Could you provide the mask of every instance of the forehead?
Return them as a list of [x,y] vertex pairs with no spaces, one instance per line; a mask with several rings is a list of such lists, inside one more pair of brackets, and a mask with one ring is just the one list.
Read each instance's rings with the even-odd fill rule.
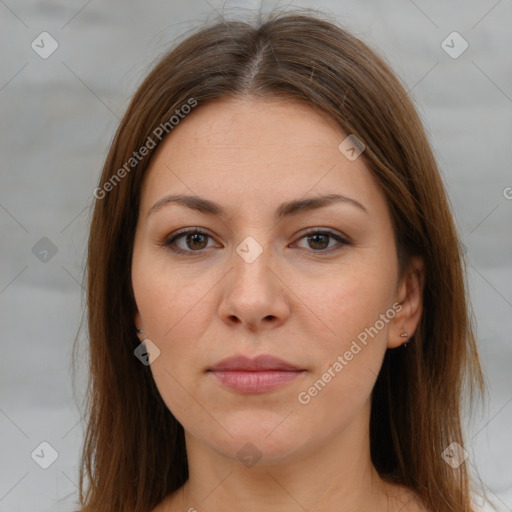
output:
[[[251,154],[260,156],[263,148],[267,154],[279,155],[282,150],[287,150],[286,157],[291,158],[294,152],[298,158],[307,156],[318,157],[318,150],[336,150],[343,133],[332,121],[316,112],[312,107],[294,100],[273,98],[269,99],[248,97],[246,98],[224,98],[198,107],[174,129],[161,145],[158,157],[171,151],[175,157],[191,160],[201,156],[207,151],[209,157],[226,158]],[[192,149],[200,152],[190,154]]]
[[339,151],[338,146],[348,136],[334,122],[303,103],[286,99],[226,98],[197,107],[165,138],[152,159],[145,179],[142,202],[146,208],[163,195],[178,192],[224,198],[221,202],[241,205],[244,201],[248,204],[280,203],[288,197],[295,198],[309,193],[352,193],[358,201],[375,201],[374,195],[380,193],[369,171],[361,158],[350,161]]

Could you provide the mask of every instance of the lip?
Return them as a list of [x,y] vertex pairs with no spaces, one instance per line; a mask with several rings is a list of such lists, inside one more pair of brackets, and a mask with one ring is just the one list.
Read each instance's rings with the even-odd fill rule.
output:
[[254,358],[250,358],[243,356],[236,356],[230,357],[221,361],[211,368],[207,370],[207,373],[211,373],[222,385],[234,391],[247,394],[268,392],[281,387],[305,373],[305,370],[276,357],[269,355],[261,355]]
[[251,358],[244,356],[234,356],[224,359],[208,370],[210,371],[268,371],[272,370],[289,371],[300,371],[302,369],[274,356],[264,354],[253,358]]

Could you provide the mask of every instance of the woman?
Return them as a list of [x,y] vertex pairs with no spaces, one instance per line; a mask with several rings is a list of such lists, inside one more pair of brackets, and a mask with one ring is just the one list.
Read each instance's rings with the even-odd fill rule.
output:
[[204,28],[187,38],[159,62],[137,91],[116,133],[97,190],[88,254],[88,300],[91,368],[89,417],[80,482],[82,511],[227,511],[350,510],[466,512],[473,510],[461,422],[462,385],[482,390],[482,376],[466,300],[462,261],[447,198],[423,127],[405,91],[386,63],[362,42],[334,24],[309,14],[274,15],[256,27],[240,22],[225,22]]

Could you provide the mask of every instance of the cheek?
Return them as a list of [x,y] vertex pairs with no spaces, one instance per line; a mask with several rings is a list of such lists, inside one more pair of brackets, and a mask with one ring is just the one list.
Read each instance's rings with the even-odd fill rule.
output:
[[174,265],[170,265],[165,256],[159,255],[155,258],[143,252],[134,261],[132,275],[133,288],[138,310],[140,314],[147,334],[153,337],[154,342],[164,347],[173,339],[194,338],[190,329],[194,330],[194,326],[199,326],[199,319],[207,317],[204,311],[205,306],[208,302],[207,291],[213,287],[216,281],[215,276],[192,277],[185,275]]
[[307,297],[322,321],[322,333],[311,348],[317,363],[311,376],[301,389],[302,395],[296,399],[304,409],[304,414],[319,418],[323,424],[336,428],[347,423],[369,398],[379,372],[387,345],[387,335],[390,323],[396,312],[392,307],[396,282],[396,271],[392,252],[379,255],[369,251],[353,265],[347,265],[326,279],[322,287],[314,287]]
[[391,260],[388,265],[376,262],[376,258],[368,259],[368,264],[344,268],[324,278],[322,283],[317,282],[313,288],[304,283],[304,288],[296,293],[306,298],[317,318],[321,320],[323,343],[319,344],[318,348],[324,347],[324,352],[332,357],[334,353],[338,354],[346,349],[354,339],[360,338],[364,339],[364,333],[377,323],[379,334],[369,338],[373,340],[383,340],[387,332],[388,322],[377,322],[392,307],[396,277]]
[[222,276],[215,272],[208,272],[203,275],[191,276],[187,269],[181,269],[175,265],[170,265],[168,259],[160,255],[156,258],[142,250],[134,259],[132,278],[134,293],[146,336],[158,347],[161,355],[150,365],[156,384],[168,406],[170,406],[168,399],[179,396],[180,383],[188,388],[192,385],[191,380],[197,378],[196,371],[207,363],[208,354],[203,345],[204,335],[212,321],[212,299],[215,293],[214,287],[219,284]]
[[196,375],[192,376],[191,368],[197,368],[202,357],[200,347],[201,334],[205,328],[203,324],[212,315],[207,313],[208,303],[206,292],[217,281],[213,279],[211,285],[207,286],[204,279],[186,279],[178,270],[154,261],[146,255],[140,254],[134,261],[132,280],[135,298],[146,336],[159,348],[161,354],[151,363],[150,368],[157,388],[165,404],[180,423],[188,424],[187,418],[193,417],[200,423],[205,422],[204,412],[192,398],[190,394],[195,388]]
[[[294,397],[302,414],[303,425],[311,418],[315,418],[315,423],[325,425],[326,436],[347,425],[369,399],[379,371],[386,348],[387,334],[389,323],[394,316],[394,311],[392,307],[394,279],[392,270],[384,273],[376,269],[365,268],[359,272],[348,275],[339,276],[337,280],[331,281],[327,292],[316,297],[319,310],[319,315],[329,328],[317,341],[313,350],[317,364],[313,373],[300,389],[300,395]],[[312,301],[316,298],[310,295]]]

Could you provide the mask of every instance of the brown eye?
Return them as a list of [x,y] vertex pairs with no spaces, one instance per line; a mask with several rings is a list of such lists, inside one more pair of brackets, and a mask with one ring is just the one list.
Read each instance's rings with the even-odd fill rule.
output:
[[[307,232],[301,239],[306,239],[309,248],[316,252],[331,252],[331,250],[336,250],[341,248],[346,245],[350,245],[350,242],[341,236],[331,231],[316,229]],[[331,240],[335,240],[337,243],[330,246]]]
[[308,239],[310,246],[314,249],[323,249],[328,248],[330,235],[326,234],[316,234],[308,237]]
[[[183,231],[181,233],[166,240],[164,245],[170,247],[174,252],[181,253],[192,253],[196,252],[199,253],[208,247],[208,239],[211,239],[211,236],[203,232],[196,229]],[[178,241],[182,241],[181,246],[177,244]]]
[[[195,253],[201,254],[204,250],[208,248],[208,240],[213,238],[210,235],[196,228],[182,231],[166,240],[163,245],[167,246],[175,253],[192,255]],[[339,249],[346,245],[351,245],[351,243],[340,235],[330,231],[316,229],[307,232],[300,240],[307,239],[307,249],[320,253],[328,253]],[[330,244],[333,240],[337,242],[336,244]]]
[[205,248],[207,244],[207,235],[199,233],[193,233],[191,234],[187,234],[185,238],[187,246],[192,249],[200,250]]

